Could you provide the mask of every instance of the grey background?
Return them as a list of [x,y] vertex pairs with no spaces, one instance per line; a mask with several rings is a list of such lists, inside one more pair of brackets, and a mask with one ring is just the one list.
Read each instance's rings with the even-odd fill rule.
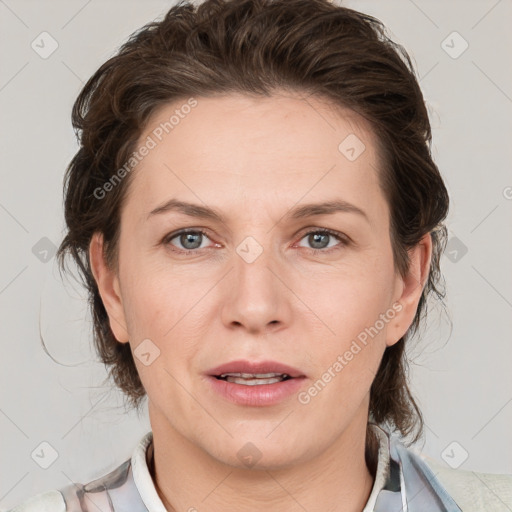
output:
[[[3,245],[0,279],[1,342],[0,431],[0,508],[5,510],[33,494],[75,482],[87,482],[126,461],[141,436],[150,429],[147,416],[124,412],[121,395],[104,382],[106,373],[90,346],[90,319],[86,312],[83,290],[72,280],[61,281],[51,252],[63,237],[62,176],[77,147],[70,123],[71,106],[83,83],[135,29],[168,11],[172,1],[40,1],[0,0],[0,62],[1,162],[0,221]],[[432,120],[435,158],[446,180],[451,197],[451,211],[448,219],[451,241],[442,263],[447,283],[447,316],[436,303],[422,340],[409,348],[416,363],[411,365],[412,387],[427,421],[425,442],[417,447],[424,453],[459,469],[512,474],[512,388],[511,355],[512,302],[511,255],[512,194],[511,155],[512,86],[510,65],[512,4],[510,0],[493,1],[346,1],[346,5],[379,17],[414,58]],[[59,47],[45,60],[30,46],[34,40],[43,52],[40,34],[47,30]],[[39,319],[49,354],[45,353],[39,339]],[[53,450],[59,455],[47,469],[40,467],[51,462]],[[44,49],[49,50],[51,41],[45,38]]]

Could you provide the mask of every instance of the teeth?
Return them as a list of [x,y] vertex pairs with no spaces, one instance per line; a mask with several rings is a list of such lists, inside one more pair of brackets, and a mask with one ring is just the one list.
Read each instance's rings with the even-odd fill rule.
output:
[[266,384],[271,384],[283,381],[283,377],[269,378],[265,378],[259,379],[255,378],[249,379],[230,376],[227,376],[226,379],[227,382],[235,383],[239,384],[252,386]]
[[228,382],[252,386],[256,385],[269,384],[277,383],[289,378],[289,374],[269,373],[252,374],[246,373],[227,373],[220,375],[220,379],[224,379]]
[[280,377],[284,378],[289,376],[287,374],[273,373],[260,374],[238,373],[225,373],[220,376],[221,378],[230,377],[240,377],[246,379],[265,379],[275,377]]

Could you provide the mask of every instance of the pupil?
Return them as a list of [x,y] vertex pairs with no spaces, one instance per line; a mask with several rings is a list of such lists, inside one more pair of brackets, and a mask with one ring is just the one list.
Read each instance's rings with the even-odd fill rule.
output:
[[[180,236],[180,241],[186,249],[196,249],[201,246],[201,241],[202,233],[185,233]],[[309,235],[311,245],[316,249],[321,248],[325,248],[328,244],[328,238],[330,235],[326,233],[313,233]]]
[[327,246],[327,243],[322,245],[320,243],[321,247],[315,247],[315,245],[319,240],[323,238],[325,242],[326,240],[327,242],[327,238],[331,235],[323,233],[314,233],[310,235],[310,239],[314,242],[312,242],[312,246],[315,248],[322,248]]
[[[200,238],[202,235],[201,233],[185,233],[180,236],[180,241],[185,248],[190,249],[195,249],[199,247],[200,247],[201,243]],[[189,242],[191,242],[192,246],[189,245]],[[196,238],[195,242],[194,238]]]

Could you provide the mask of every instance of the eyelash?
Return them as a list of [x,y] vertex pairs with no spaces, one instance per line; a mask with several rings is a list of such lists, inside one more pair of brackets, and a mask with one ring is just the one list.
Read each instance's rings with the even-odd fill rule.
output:
[[[340,249],[349,244],[348,236],[347,237],[341,233],[325,228],[315,228],[305,233],[301,236],[300,240],[313,233],[318,234],[327,234],[336,238],[341,242],[339,245],[326,249],[322,249],[304,248],[312,254],[317,255],[321,253],[326,254]],[[172,245],[171,241],[175,238],[183,234],[192,233],[196,234],[200,233],[209,239],[209,235],[205,230],[199,229],[184,229],[173,233],[166,236],[161,242],[165,245]],[[173,246],[172,250],[177,253],[186,254],[198,253],[207,248],[199,249],[182,250]]]

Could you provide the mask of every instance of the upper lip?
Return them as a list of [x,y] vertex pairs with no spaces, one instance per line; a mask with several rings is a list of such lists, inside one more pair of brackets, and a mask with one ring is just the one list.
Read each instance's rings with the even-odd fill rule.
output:
[[273,373],[286,374],[292,377],[305,377],[305,375],[298,369],[282,363],[274,361],[258,361],[236,360],[218,366],[207,371],[207,374],[213,376],[218,376],[227,373],[243,373],[256,374]]

